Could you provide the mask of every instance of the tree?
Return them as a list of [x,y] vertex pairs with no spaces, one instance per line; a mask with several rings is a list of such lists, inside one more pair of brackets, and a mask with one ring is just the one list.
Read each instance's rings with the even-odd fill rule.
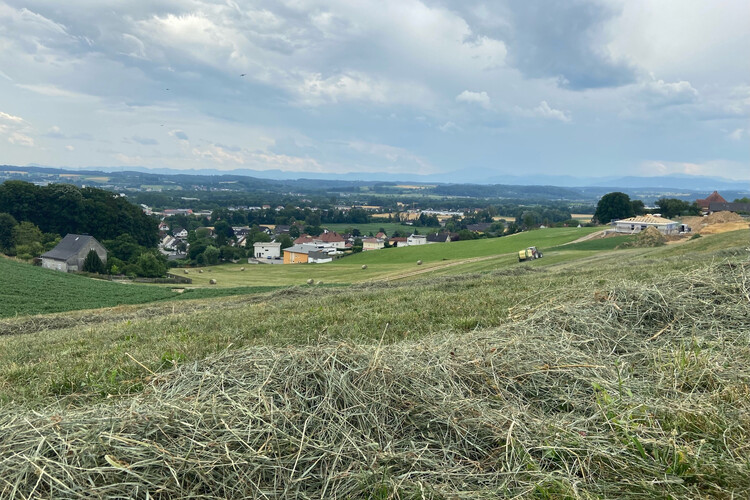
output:
[[220,250],[216,247],[212,245],[207,246],[202,255],[204,255],[205,263],[209,265],[214,265],[218,263],[220,256]]
[[39,243],[41,244],[43,237],[41,230],[34,224],[30,222],[24,221],[13,228],[13,239],[16,246],[23,245],[29,245],[35,243]]
[[92,248],[88,253],[84,261],[82,269],[83,271],[92,273],[103,274],[105,271],[105,266],[99,256],[97,252]]
[[141,276],[154,278],[164,276],[167,268],[166,261],[166,257],[159,255],[152,251],[148,251],[141,254],[138,258],[135,264],[135,273]]
[[280,236],[277,240],[281,245],[281,249],[289,248],[289,247],[293,246],[293,241],[289,235],[285,234]]
[[686,215],[700,215],[700,209],[695,203],[691,204],[681,200],[673,198],[663,198],[656,201],[656,206],[663,217],[668,218],[676,217]]
[[0,213],[0,251],[8,253],[13,247],[14,237],[14,229],[18,224],[16,219],[11,215],[7,213]]
[[631,204],[633,209],[634,215],[641,215],[645,214],[645,206],[643,201],[641,200],[632,200]]
[[599,200],[594,217],[599,223],[606,224],[615,219],[622,219],[634,216],[634,208],[628,195],[621,192],[613,192],[605,195]]

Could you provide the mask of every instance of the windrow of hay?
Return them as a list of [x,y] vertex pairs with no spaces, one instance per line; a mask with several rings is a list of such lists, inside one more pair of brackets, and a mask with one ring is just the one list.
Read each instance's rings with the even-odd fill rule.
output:
[[498,495],[537,498],[685,498],[722,497],[747,498],[750,492],[750,267],[736,263],[713,265],[654,284],[627,282],[608,290],[591,291],[591,298],[576,303],[514,309],[515,320],[500,328],[389,345],[333,344],[283,348],[254,348],[186,365],[153,379],[147,392],[132,399],[78,410],[53,409],[35,413],[4,409],[0,414],[0,497],[129,498],[486,498]]

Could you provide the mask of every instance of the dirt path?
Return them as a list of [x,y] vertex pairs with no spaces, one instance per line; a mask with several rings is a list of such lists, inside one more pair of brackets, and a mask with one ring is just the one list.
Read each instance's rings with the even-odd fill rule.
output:
[[557,246],[564,246],[585,241],[604,236],[608,230],[604,230],[595,232],[581,237],[575,240],[559,245]]

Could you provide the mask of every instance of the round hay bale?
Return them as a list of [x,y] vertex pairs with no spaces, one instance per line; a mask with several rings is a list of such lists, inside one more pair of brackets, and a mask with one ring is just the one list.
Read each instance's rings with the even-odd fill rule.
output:
[[212,278],[212,279],[209,280],[209,284],[213,285],[217,284],[217,280]]
[[321,281],[317,281],[316,285],[317,283],[317,285],[321,285],[324,283]]
[[245,271],[245,267],[242,267],[241,266],[240,271]]
[[417,263],[417,265],[422,265],[422,260],[418,260]]
[[312,279],[308,279],[307,282],[308,285],[312,285],[314,282],[314,280]]
[[363,265],[360,267],[364,270],[367,269],[367,265]]
[[201,269],[197,272],[202,273],[204,272],[203,269]]
[[184,274],[189,274],[189,270],[185,269],[184,272]]

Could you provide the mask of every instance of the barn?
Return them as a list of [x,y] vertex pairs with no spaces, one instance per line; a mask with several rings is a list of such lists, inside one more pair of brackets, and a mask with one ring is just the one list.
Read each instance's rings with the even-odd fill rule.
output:
[[107,251],[93,236],[87,235],[67,234],[56,247],[41,255],[42,263],[42,267],[61,271],[65,272],[82,270],[84,261],[88,253],[92,250],[96,252],[103,263],[106,264],[107,258]]

